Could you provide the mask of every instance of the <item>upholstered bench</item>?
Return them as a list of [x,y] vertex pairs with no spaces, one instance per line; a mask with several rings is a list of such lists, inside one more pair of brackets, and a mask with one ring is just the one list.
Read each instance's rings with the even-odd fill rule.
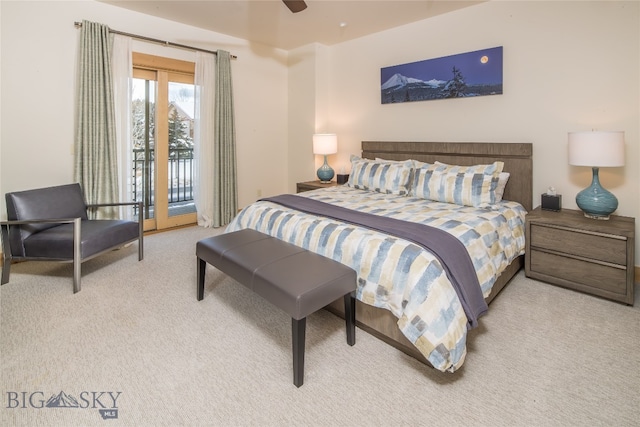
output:
[[347,335],[347,343],[352,346],[355,344],[355,302],[356,274],[354,270],[333,260],[251,229],[244,229],[200,240],[195,247],[198,261],[197,278],[197,297],[198,301],[203,300],[206,263],[210,264],[233,278],[290,315],[292,320],[293,381],[298,388],[303,384],[306,317],[319,309],[340,298],[344,298]]

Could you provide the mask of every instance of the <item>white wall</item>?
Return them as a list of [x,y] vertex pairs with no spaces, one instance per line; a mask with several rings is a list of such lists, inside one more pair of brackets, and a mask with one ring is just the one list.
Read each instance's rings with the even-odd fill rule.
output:
[[[239,57],[232,62],[236,118],[239,192],[239,206],[245,206],[255,200],[258,188],[268,195],[287,191],[288,177],[282,159],[287,158],[287,52],[251,43],[240,39],[179,24],[93,1],[45,1],[41,2],[1,1],[0,5],[1,19],[1,74],[0,193],[71,182],[73,177],[73,157],[71,153],[74,138],[75,72],[79,32],[72,23],[85,19],[109,25],[113,29],[213,50],[224,49]],[[195,60],[194,52],[141,42],[134,42],[134,50],[186,60]],[[6,216],[3,196],[0,214],[3,220]]]
[[[327,133],[332,132],[329,122],[330,118],[329,91],[329,59],[330,47],[315,43],[293,50],[289,52],[289,111],[288,115],[289,143],[288,169],[289,173],[289,192],[295,192],[295,183],[317,179],[316,171],[322,163],[323,157],[319,156],[314,156],[312,146],[312,134],[317,133]],[[334,160],[336,156],[329,156],[329,160]]]
[[290,107],[288,113],[288,138],[289,148],[286,166],[289,174],[289,193],[296,190],[291,187],[297,183],[314,179],[310,174],[313,169],[313,158],[311,136],[315,132],[316,98],[316,82],[317,78],[315,69],[317,61],[316,45],[309,45],[289,52],[289,83],[288,102]]
[[[333,164],[334,168],[348,163],[349,155],[359,153],[361,140],[463,141],[532,142],[534,151],[534,206],[539,205],[539,195],[552,185],[562,194],[564,208],[575,208],[575,194],[590,183],[591,172],[589,168],[570,167],[567,163],[567,132],[595,129],[625,131],[627,160],[624,168],[600,170],[601,183],[619,198],[618,214],[640,218],[639,152],[640,124],[639,94],[640,22],[640,4],[636,2],[509,2],[493,1],[333,46],[330,50],[330,126],[338,135],[340,152]],[[380,68],[486,48],[504,46],[504,95],[380,105]],[[636,265],[640,265],[640,239],[636,239]]]

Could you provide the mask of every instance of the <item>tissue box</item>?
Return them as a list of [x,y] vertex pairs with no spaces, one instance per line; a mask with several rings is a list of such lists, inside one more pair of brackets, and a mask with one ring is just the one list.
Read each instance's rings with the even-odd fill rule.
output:
[[349,174],[337,174],[337,183],[340,184],[346,184],[349,178]]
[[561,207],[562,195],[555,195],[541,194],[541,209],[545,210],[556,211],[560,211]]

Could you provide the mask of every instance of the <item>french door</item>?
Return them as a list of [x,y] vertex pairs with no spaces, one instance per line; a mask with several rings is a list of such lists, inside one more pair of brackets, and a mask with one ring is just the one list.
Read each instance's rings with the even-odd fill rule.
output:
[[177,226],[196,223],[193,183],[195,162],[193,156],[193,133],[195,105],[194,63],[143,54],[133,53],[132,115],[133,151],[133,200],[144,202],[143,212],[139,213],[144,217],[144,230],[159,230]]

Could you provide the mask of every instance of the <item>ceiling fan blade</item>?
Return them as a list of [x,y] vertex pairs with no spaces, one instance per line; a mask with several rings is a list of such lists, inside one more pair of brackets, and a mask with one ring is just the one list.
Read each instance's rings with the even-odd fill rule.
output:
[[290,12],[296,13],[301,11],[307,8],[305,1],[301,0],[283,0],[284,4],[292,11]]

